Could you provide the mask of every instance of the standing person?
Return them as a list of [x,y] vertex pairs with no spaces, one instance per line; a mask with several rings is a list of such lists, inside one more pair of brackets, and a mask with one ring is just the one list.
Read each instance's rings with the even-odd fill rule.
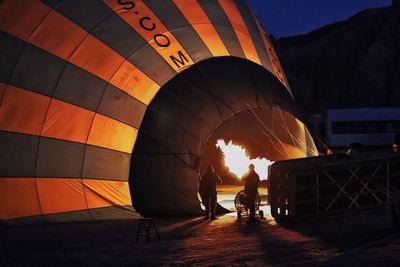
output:
[[221,184],[222,182],[220,178],[215,172],[212,166],[209,166],[205,174],[201,177],[200,184],[199,192],[202,199],[203,204],[205,207],[205,219],[209,219],[211,215],[211,220],[217,219],[216,218],[217,193],[217,192],[216,188],[217,184]]
[[255,166],[252,164],[250,164],[248,173],[243,177],[243,181],[245,182],[245,188],[244,188],[246,196],[247,202],[247,208],[249,208],[250,212],[250,217],[248,222],[254,222],[256,221],[255,216],[255,202],[258,191],[259,182],[260,182],[259,176],[255,171]]

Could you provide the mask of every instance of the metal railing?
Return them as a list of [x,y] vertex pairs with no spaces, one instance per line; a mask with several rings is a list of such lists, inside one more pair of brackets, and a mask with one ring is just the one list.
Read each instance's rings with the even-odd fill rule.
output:
[[277,162],[272,165],[269,180],[269,198],[272,216],[278,220],[289,220],[296,221],[334,215],[343,215],[362,210],[366,210],[384,206],[388,204],[393,193],[391,186],[394,179],[400,179],[400,153],[380,153],[363,155],[356,157],[351,157],[344,155],[328,156],[308,158]]

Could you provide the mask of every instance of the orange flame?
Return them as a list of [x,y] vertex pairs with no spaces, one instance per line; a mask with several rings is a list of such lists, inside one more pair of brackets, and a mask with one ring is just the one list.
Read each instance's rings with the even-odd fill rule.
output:
[[266,180],[268,175],[268,167],[274,162],[264,158],[258,157],[254,159],[250,159],[246,152],[245,148],[239,145],[233,144],[231,140],[227,143],[221,139],[217,141],[216,146],[222,150],[224,157],[224,162],[229,171],[235,175],[236,177],[241,178],[247,173],[249,164],[254,164],[255,170],[259,175],[261,180]]

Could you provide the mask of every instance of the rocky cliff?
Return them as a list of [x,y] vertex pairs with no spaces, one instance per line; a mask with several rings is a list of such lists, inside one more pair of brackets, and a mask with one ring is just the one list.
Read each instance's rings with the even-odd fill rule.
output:
[[304,35],[285,38],[274,41],[282,64],[299,107],[305,114],[316,113],[328,108],[371,107],[400,107],[400,6],[395,3],[389,7],[366,10],[352,17],[345,21],[329,25]]

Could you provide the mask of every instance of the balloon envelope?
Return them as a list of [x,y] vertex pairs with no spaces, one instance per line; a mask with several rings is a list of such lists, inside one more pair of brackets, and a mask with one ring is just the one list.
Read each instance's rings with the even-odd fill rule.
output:
[[[196,194],[198,162],[205,144],[212,133],[234,115],[243,112],[255,112],[260,120],[267,120],[268,114],[284,118],[279,120],[285,129],[269,133],[273,143],[278,143],[297,156],[305,156],[315,153],[315,148],[306,128],[295,116],[294,101],[282,68],[267,35],[244,0],[196,1],[192,0],[144,1],[91,0],[87,1],[19,1],[5,0],[0,5],[0,146],[0,220],[11,222],[64,221],[124,218],[134,216],[132,205],[143,214],[192,214],[200,211]],[[260,112],[270,106],[274,112]]]

